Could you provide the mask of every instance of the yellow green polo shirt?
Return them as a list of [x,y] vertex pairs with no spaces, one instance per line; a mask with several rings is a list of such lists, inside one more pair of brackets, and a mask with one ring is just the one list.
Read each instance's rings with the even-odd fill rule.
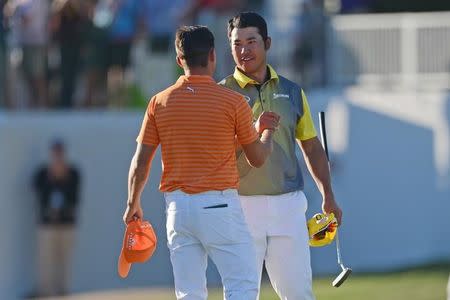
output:
[[254,168],[249,165],[245,156],[240,150],[237,154],[237,162],[240,179],[239,194],[244,195],[277,195],[303,189],[304,183],[299,163],[296,156],[297,140],[306,140],[317,136],[312,119],[307,99],[301,87],[282,76],[278,75],[272,67],[268,65],[270,76],[268,80],[261,85],[236,68],[234,73],[218,83],[242,94],[252,109],[255,122],[263,111],[273,111],[281,116],[279,129],[274,133],[274,150],[261,168]]

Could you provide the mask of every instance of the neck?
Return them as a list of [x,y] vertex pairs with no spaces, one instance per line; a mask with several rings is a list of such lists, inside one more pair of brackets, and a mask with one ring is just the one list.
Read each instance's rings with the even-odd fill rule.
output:
[[245,75],[254,80],[260,84],[262,84],[267,80],[268,74],[268,69],[267,64],[264,64],[264,67],[256,71],[251,73],[247,73],[243,72]]
[[196,67],[192,68],[188,68],[190,69],[185,68],[184,71],[184,72],[186,76],[197,75],[204,75],[213,77],[212,76],[212,75],[208,68],[206,67]]

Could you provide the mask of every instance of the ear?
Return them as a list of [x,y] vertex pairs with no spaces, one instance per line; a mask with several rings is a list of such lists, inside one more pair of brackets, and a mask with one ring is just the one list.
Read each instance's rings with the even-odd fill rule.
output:
[[270,49],[271,43],[271,38],[269,37],[268,36],[264,43],[265,47],[265,49],[266,51]]
[[183,59],[179,56],[177,54],[176,59],[176,61],[178,65],[179,66],[184,69],[183,63]]
[[216,49],[212,48],[209,53],[208,58],[210,62],[214,62],[216,59],[216,55],[215,50]]

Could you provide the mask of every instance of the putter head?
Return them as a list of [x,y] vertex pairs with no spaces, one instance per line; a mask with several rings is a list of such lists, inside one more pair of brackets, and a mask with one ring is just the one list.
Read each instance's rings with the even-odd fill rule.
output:
[[352,269],[350,268],[342,268],[342,272],[336,277],[332,283],[332,286],[337,287],[338,287],[349,277],[352,272]]

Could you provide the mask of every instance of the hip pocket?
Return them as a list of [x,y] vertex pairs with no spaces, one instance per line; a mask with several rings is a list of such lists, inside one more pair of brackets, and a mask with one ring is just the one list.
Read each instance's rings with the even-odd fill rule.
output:
[[201,210],[200,218],[200,227],[199,229],[202,241],[207,244],[215,245],[240,243],[246,241],[250,235],[241,210],[236,207],[224,206],[222,207]]

